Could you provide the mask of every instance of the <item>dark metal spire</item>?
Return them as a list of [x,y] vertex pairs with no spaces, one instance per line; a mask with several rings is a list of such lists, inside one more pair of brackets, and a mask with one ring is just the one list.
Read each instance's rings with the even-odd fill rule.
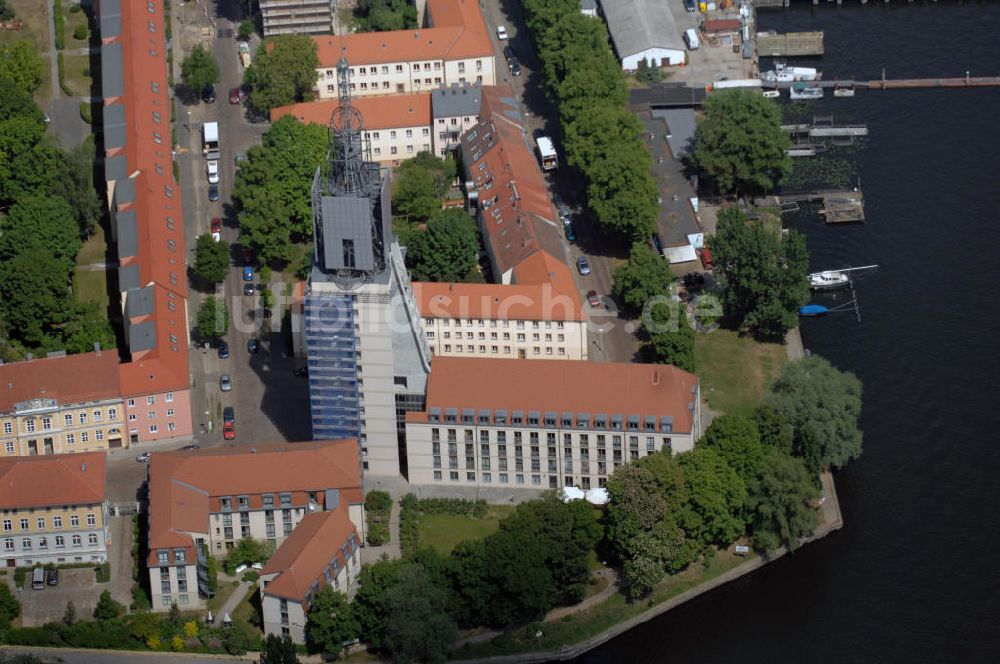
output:
[[[365,134],[363,118],[359,110],[353,106],[351,99],[350,80],[350,66],[343,55],[337,64],[339,105],[331,115],[329,128],[330,138],[330,176],[329,185],[331,192],[342,194],[355,194],[366,195],[377,194],[378,166],[372,160],[370,142]],[[371,191],[373,183],[377,190]]]

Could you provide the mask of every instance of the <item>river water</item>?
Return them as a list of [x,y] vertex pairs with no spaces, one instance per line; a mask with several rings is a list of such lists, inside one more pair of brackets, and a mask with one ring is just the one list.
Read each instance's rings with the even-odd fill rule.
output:
[[[817,111],[834,113],[838,123],[867,123],[871,133],[858,161],[868,220],[865,225],[825,226],[807,215],[796,215],[792,223],[807,234],[814,270],[877,263],[881,270],[857,284],[862,323],[845,313],[803,322],[805,346],[859,376],[864,384],[864,456],[835,476],[846,526],[842,531],[652,621],[580,658],[580,662],[1000,662],[1000,523],[1000,429],[998,340],[1000,265],[1000,89],[923,90],[859,91],[854,99],[828,97],[815,103]],[[815,61],[827,78],[878,79],[884,66],[888,78],[1000,75],[1000,4],[869,2],[846,0],[843,6],[826,3],[760,13],[761,29],[826,31],[826,55]]]

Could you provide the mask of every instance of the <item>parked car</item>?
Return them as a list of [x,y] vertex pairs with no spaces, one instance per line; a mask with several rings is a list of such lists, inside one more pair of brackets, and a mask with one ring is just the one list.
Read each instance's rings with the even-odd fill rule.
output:
[[221,242],[221,220],[218,218],[213,218],[211,224],[211,236],[215,242]]
[[39,566],[34,568],[32,573],[33,577],[32,584],[32,588],[35,590],[44,589],[45,584],[44,581],[44,577],[45,569]]
[[503,54],[505,58],[509,61],[515,59],[516,55],[514,50],[512,46],[508,44],[504,46],[503,50]]
[[240,87],[232,87],[229,92],[229,100],[230,104],[236,105],[240,104],[241,100]]
[[140,463],[145,463],[149,462],[150,458],[150,452],[144,452],[136,455],[136,461]]
[[255,291],[253,283],[245,283],[243,287],[243,294],[246,296],[253,296]]
[[219,197],[219,192],[217,184],[210,184],[208,192],[208,197],[210,202],[214,202],[218,201]]
[[252,354],[256,354],[259,349],[259,343],[257,339],[252,338],[247,340],[247,349],[248,353]]
[[585,256],[582,256],[577,259],[576,263],[579,273],[584,276],[591,274],[591,269],[588,261]]
[[308,367],[299,367],[294,370],[294,375],[300,377],[308,377],[309,373],[308,371]]
[[204,86],[201,94],[202,100],[206,103],[214,103],[216,100],[216,95],[214,85],[209,83]]
[[217,184],[219,181],[219,172],[218,161],[212,160],[206,163],[208,182],[211,184]]
[[558,213],[560,217],[564,222],[570,218],[571,213],[570,209],[568,205],[564,203],[558,203],[557,206]]
[[229,374],[222,374],[220,377],[220,390],[224,392],[227,391],[231,391],[232,387],[231,378]]
[[508,40],[508,34],[504,25],[498,25],[496,29],[496,33],[499,40]]
[[565,218],[563,222],[564,230],[567,240],[571,241],[571,242],[576,240],[576,237],[573,223],[570,218]]
[[218,346],[218,359],[228,359],[230,354],[228,344],[225,340],[220,340]]
[[59,574],[58,569],[52,568],[48,568],[45,573],[47,585],[52,586],[57,586]]
[[254,278],[253,268],[249,265],[245,265],[243,269],[242,277],[243,281],[248,282],[252,282]]
[[509,64],[511,73],[514,76],[520,76],[522,72],[521,66],[519,62],[516,58],[512,58]]
[[587,294],[587,300],[590,307],[595,308],[601,308],[603,305],[601,298],[595,290],[590,290]]
[[223,436],[225,440],[231,440],[235,439],[236,435],[235,426],[233,422],[225,422],[223,430]]
[[684,5],[685,9],[689,12],[693,12],[697,11],[695,0],[684,0]]
[[234,409],[232,406],[228,406],[223,409],[223,422],[233,423],[235,421],[234,414]]

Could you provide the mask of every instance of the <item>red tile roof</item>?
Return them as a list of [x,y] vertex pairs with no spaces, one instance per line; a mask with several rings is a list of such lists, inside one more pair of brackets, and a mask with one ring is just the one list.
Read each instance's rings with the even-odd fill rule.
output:
[[264,594],[285,598],[305,603],[314,582],[325,583],[324,573],[335,559],[342,570],[346,565],[341,548],[353,539],[358,543],[356,530],[348,515],[347,506],[342,505],[332,510],[306,515],[263,568],[261,575],[279,574],[267,583]]
[[[352,104],[362,115],[365,129],[372,130],[412,127],[431,127],[431,93],[417,93],[415,94],[352,98]],[[339,107],[339,100],[333,99],[294,104],[275,108],[271,112],[271,121],[274,122],[286,115],[291,115],[301,122],[329,126],[331,114]]]
[[[260,494],[288,492],[303,494],[309,491],[321,492],[327,489],[340,489],[341,503],[362,503],[359,451],[356,439],[335,441],[260,445],[250,449],[245,446],[229,446],[200,450],[153,453],[149,466],[150,524],[150,562],[155,563],[155,548],[193,545],[186,533],[208,533],[210,512],[217,511],[218,496],[249,495],[259,499]],[[253,508],[260,509],[260,504],[255,501]]]
[[135,323],[151,320],[155,323],[156,335],[155,346],[150,350],[131,353],[131,362],[120,365],[121,394],[126,397],[185,389],[190,387],[187,351],[187,323],[184,298],[156,283],[153,288],[154,309],[152,314],[135,318],[130,322]]
[[560,419],[563,413],[588,414],[592,417],[599,414],[648,417],[672,417],[674,432],[692,432],[693,414],[689,407],[698,397],[694,390],[700,384],[696,376],[670,365],[603,363],[565,360],[533,361],[484,358],[458,358],[435,355],[428,380],[425,412],[407,412],[407,422],[428,422],[429,409],[475,409],[507,410],[509,416],[516,410],[542,413],[555,412]]
[[89,505],[102,503],[105,498],[105,455],[102,451],[66,455],[22,457],[8,457],[0,459],[0,509],[40,508],[58,505]]
[[342,36],[314,36],[321,68],[335,68],[342,54],[352,66],[396,62],[447,60],[475,57],[492,57],[494,53],[491,40],[476,0],[429,0],[427,4],[428,21],[433,27],[419,29],[382,32],[354,33]]
[[16,403],[38,398],[53,399],[60,404],[74,404],[119,397],[121,393],[118,369],[118,355],[114,350],[38,359],[7,364],[0,364],[0,413],[13,411]]

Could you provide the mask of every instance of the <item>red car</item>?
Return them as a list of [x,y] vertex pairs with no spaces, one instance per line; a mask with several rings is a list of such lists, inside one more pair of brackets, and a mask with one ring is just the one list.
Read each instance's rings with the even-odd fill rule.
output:
[[229,92],[229,102],[232,104],[237,105],[241,103],[241,92],[239,87],[232,87]]
[[601,308],[603,303],[600,297],[595,290],[590,290],[587,294],[587,298],[589,306],[593,308]]
[[225,440],[230,440],[235,439],[236,435],[234,422],[225,422],[224,424],[223,435]]
[[221,232],[222,226],[220,218],[216,217],[211,219],[211,232],[214,233]]

